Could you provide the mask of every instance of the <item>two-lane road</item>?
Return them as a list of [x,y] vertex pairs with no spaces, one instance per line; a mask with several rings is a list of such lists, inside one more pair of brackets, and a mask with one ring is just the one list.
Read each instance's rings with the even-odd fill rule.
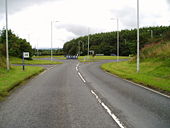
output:
[[31,80],[25,85],[18,89],[10,96],[5,101],[0,103],[0,128],[121,128],[170,128],[170,99],[137,86],[108,74],[102,71],[99,67],[100,63],[78,64],[78,60],[65,60],[64,64],[56,66],[42,73],[38,76]]
[[71,60],[65,62],[65,64],[55,66],[55,67],[41,74],[37,77],[29,81],[29,83],[16,90],[11,96],[7,98],[5,102],[0,103],[0,128],[101,128],[118,128],[117,124],[116,124],[97,102],[87,87],[85,87],[83,83],[79,77],[75,68],[75,66],[79,61],[69,61]]

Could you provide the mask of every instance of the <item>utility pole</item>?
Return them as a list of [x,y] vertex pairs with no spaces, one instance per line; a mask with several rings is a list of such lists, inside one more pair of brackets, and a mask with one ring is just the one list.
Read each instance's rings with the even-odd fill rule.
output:
[[10,68],[9,65],[9,58],[8,45],[8,1],[7,0],[5,1],[6,13],[6,62],[7,70],[11,69]]
[[141,71],[140,70],[140,57],[139,59],[140,55],[139,51],[140,53],[139,48],[139,0],[137,0],[137,72]]

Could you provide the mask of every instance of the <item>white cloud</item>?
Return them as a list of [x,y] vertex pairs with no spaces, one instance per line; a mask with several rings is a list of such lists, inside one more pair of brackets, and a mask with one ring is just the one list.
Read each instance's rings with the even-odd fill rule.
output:
[[[56,20],[61,22],[54,23],[53,31],[54,37],[54,47],[62,47],[65,42],[69,40],[83,35],[87,35],[87,28],[90,27],[90,33],[94,33],[110,31],[116,30],[116,21],[112,21],[109,19],[119,17],[120,21],[120,28],[125,29],[136,28],[136,0],[83,0],[22,0],[8,0],[9,4],[9,26],[15,33],[24,38],[29,39],[33,47],[38,44],[39,47],[50,47],[50,24],[51,20],[55,21]],[[147,26],[164,25],[168,25],[169,17],[169,5],[167,0],[140,0],[140,27]],[[1,15],[4,14],[3,8],[1,8],[4,4],[4,0],[0,0],[0,30],[5,24],[5,18]]]

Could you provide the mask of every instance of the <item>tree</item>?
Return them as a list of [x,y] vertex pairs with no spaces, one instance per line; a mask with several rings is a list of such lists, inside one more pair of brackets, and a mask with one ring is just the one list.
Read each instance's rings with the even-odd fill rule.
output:
[[[28,42],[24,39],[20,38],[14,34],[11,30],[8,30],[8,37],[9,43],[8,41],[9,45],[9,55],[12,56],[18,57],[22,57],[23,52],[29,52],[30,54],[30,58],[32,57],[33,53],[32,47],[31,46],[29,42]],[[6,43],[6,31],[7,30],[3,29],[0,34],[0,43],[1,45],[5,45]]]

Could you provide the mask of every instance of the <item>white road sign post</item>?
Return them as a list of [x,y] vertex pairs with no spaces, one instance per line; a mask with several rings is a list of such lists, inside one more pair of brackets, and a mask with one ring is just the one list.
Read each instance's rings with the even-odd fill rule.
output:
[[23,52],[23,57],[22,61],[23,65],[23,72],[25,70],[24,59],[25,58],[29,58],[29,52]]

